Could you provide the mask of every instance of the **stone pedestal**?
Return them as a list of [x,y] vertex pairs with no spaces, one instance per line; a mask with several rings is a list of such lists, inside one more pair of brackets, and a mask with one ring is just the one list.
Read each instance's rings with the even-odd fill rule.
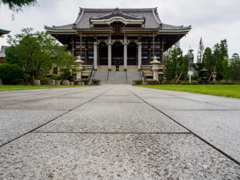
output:
[[82,62],[81,56],[78,56],[78,59],[74,61],[77,65],[76,66],[77,73],[76,74],[76,80],[78,80],[78,82],[81,78],[81,71],[83,70],[83,66],[81,65],[85,62],[83,60]]
[[62,86],[63,85],[69,85],[69,80],[63,80]]
[[158,66],[160,63],[160,61],[158,61],[156,56],[155,54],[153,61],[150,62],[152,65],[153,76],[153,80],[158,80],[156,81],[160,80],[158,78],[158,73],[159,67]]
[[41,84],[40,80],[34,80],[34,85],[41,85]]
[[48,85],[55,85],[55,80],[49,80],[48,83]]
[[55,81],[55,85],[60,85],[61,84],[60,81]]

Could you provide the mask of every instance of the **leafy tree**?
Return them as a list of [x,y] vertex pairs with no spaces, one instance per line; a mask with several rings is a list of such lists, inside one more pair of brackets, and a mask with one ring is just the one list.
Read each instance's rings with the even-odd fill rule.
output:
[[12,46],[6,50],[6,62],[10,64],[18,64],[24,71],[27,74],[32,78],[32,77],[36,78],[45,74],[48,73],[51,68],[53,63],[57,65],[62,65],[68,61],[69,61],[69,64],[73,64],[73,58],[70,56],[65,56],[65,58],[62,58],[66,51],[64,46],[59,46],[55,39],[51,37],[48,33],[44,32],[38,32],[32,33],[32,28],[26,28],[28,29],[23,29],[21,34],[14,35],[16,37],[9,36],[8,42]]
[[236,81],[240,81],[240,61],[236,61],[232,63],[232,70],[231,79]]
[[37,1],[35,0],[0,0],[0,3],[2,3],[9,6],[9,9],[17,12],[23,10],[21,9],[25,6],[29,6],[33,5],[33,6],[37,4]]
[[182,59],[183,61],[182,53],[183,53],[180,47],[180,43],[178,41],[176,44],[169,49],[165,55],[165,73],[167,81],[170,81],[175,78],[176,75],[180,75],[181,71],[182,71],[181,67]]
[[238,53],[234,53],[232,56],[233,61],[235,62],[240,61],[240,58]]
[[223,79],[228,81],[229,80],[231,79],[232,72],[232,68],[231,63],[230,65],[228,59],[224,59],[226,60],[222,61],[223,65],[223,69],[222,76],[223,74]]
[[208,47],[204,50],[203,57],[203,61],[201,62],[205,65],[203,66],[210,71],[212,70],[215,65],[213,62],[213,58],[212,55],[213,57],[212,53],[212,49]]

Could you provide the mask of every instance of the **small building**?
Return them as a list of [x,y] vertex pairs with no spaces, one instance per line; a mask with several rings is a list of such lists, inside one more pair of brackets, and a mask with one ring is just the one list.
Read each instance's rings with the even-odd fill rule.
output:
[[119,71],[125,71],[138,72],[149,66],[155,55],[160,62],[160,70],[159,74],[163,74],[164,60],[163,53],[178,41],[190,31],[191,26],[176,26],[163,23],[160,19],[156,8],[137,8],[121,9],[117,8],[113,9],[103,9],[81,8],[75,22],[60,26],[45,26],[45,29],[54,37],[63,44],[65,44],[75,57],[80,55],[85,65],[91,65],[95,71],[116,71],[115,65],[119,65]]

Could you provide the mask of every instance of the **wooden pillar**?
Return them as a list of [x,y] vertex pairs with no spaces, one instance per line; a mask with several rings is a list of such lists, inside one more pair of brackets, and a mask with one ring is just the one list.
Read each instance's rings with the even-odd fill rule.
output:
[[95,41],[94,44],[94,70],[97,71],[97,48],[98,42]]
[[152,41],[148,40],[148,59],[150,65],[151,57],[151,42]]
[[123,42],[124,46],[124,71],[127,71],[127,45],[128,45],[127,41],[127,37],[125,34],[124,39],[124,44]]
[[88,39],[86,37],[85,44],[85,59],[84,60],[86,65],[87,65],[88,57]]
[[162,40],[161,39],[160,46],[160,60],[161,64],[164,64],[164,45],[166,43]]
[[111,35],[109,35],[108,38],[108,44],[107,42],[108,46],[108,71],[111,71],[112,66],[111,68],[112,62],[112,44]]
[[141,71],[142,59],[142,42],[138,42],[138,71]]

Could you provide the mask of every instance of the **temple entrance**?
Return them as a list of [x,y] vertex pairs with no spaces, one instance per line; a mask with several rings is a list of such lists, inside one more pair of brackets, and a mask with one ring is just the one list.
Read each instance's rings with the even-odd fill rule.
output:
[[131,42],[128,46],[128,52],[127,50],[128,55],[127,64],[130,65],[137,65],[137,44],[133,42]]
[[99,44],[99,65],[108,65],[108,48],[106,43],[103,42]]
[[122,43],[118,42],[117,42],[113,44],[112,47],[112,65],[117,65],[115,64],[123,65],[123,47]]

